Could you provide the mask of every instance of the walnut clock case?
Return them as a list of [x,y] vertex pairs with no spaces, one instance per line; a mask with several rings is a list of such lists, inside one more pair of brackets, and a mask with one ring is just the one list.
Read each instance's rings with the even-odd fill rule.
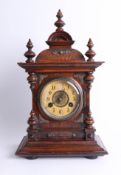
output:
[[97,67],[98,67],[104,62],[98,62],[94,61],[95,52],[92,50],[93,44],[92,40],[90,38],[87,45],[89,49],[86,53],[87,61],[81,52],[76,50],[71,47],[74,42],[69,34],[63,30],[64,23],[62,20],[62,14],[60,9],[57,14],[58,20],[54,23],[57,28],[55,32],[51,34],[49,38],[46,43],[49,45],[49,49],[42,51],[36,58],[34,62],[33,58],[36,54],[32,51],[33,45],[30,39],[27,44],[28,51],[24,54],[27,59],[25,63],[17,63],[29,74],[28,79],[32,93],[32,108],[28,122],[29,126],[27,130],[28,134],[23,139],[16,153],[16,155],[32,159],[40,157],[59,156],[71,156],[93,158],[107,154],[107,152],[103,145],[99,136],[95,136],[95,129],[93,126],[94,121],[91,115],[90,108],[90,92],[91,84],[94,78],[93,73]]

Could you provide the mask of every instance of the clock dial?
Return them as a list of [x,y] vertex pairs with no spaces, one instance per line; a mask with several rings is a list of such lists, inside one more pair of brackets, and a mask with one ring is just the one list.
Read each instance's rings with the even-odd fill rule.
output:
[[64,79],[58,78],[60,79],[57,79],[53,80],[46,84],[40,93],[39,98],[40,105],[43,110],[47,115],[56,119],[61,119],[69,117],[73,113],[74,113],[79,105],[79,92],[77,88],[70,80]]

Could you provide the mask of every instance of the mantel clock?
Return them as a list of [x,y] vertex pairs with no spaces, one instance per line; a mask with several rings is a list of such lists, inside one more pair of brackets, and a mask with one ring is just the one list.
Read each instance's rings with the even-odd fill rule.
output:
[[73,40],[69,33],[65,32],[63,29],[64,23],[62,19],[63,16],[61,11],[59,10],[57,14],[57,21],[54,23],[57,28],[55,32],[51,34],[46,42],[49,46],[49,48],[39,53],[39,54],[34,61],[35,54],[32,50],[33,46],[31,40],[28,41],[27,45],[28,51],[24,54],[27,59],[25,63],[17,63],[29,74],[28,79],[32,93],[32,108],[28,122],[29,126],[27,130],[27,136],[24,137],[16,153],[16,155],[32,159],[40,157],[46,157],[61,156],[70,157],[74,156],[90,158],[95,158],[99,156],[107,154],[107,152],[103,145],[99,136],[95,136],[95,129],[93,126],[94,121],[91,115],[90,108],[90,92],[91,84],[94,78],[93,73],[97,67],[98,67],[104,62],[98,62],[94,61],[95,52],[92,50],[93,44],[92,40],[90,38],[87,45],[89,49],[86,53],[87,59],[83,56],[81,52],[77,50],[72,48]]

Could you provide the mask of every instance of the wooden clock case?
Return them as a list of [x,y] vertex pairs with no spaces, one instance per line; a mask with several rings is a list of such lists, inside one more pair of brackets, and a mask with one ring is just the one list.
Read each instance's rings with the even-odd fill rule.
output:
[[[93,60],[95,53],[92,49],[93,45],[91,38],[87,45],[89,49],[86,53],[87,59],[78,51],[71,47],[74,42],[69,34],[63,30],[64,23],[61,18],[62,18],[62,14],[60,9],[57,14],[58,20],[54,23],[57,27],[56,31],[51,34],[47,42],[50,48],[41,52],[37,57],[34,62],[32,58],[36,55],[32,50],[33,45],[30,39],[27,44],[28,51],[24,54],[27,58],[26,63],[17,63],[29,74],[28,79],[32,93],[32,108],[28,122],[29,126],[27,130],[28,134],[23,139],[16,153],[16,155],[32,159],[40,157],[46,157],[61,156],[70,157],[74,156],[79,157],[95,158],[99,156],[107,154],[107,152],[103,145],[99,136],[95,136],[95,129],[93,126],[94,121],[91,115],[90,108],[90,92],[91,84],[94,78],[93,73],[97,67],[98,67],[104,62],[97,62]],[[41,89],[46,85],[46,83],[54,79],[61,78],[63,77],[66,78],[73,79],[78,82],[82,89],[83,93],[83,106],[81,111],[77,111],[74,115],[69,118],[62,120],[56,120],[48,116],[39,108],[38,101],[38,94]]]

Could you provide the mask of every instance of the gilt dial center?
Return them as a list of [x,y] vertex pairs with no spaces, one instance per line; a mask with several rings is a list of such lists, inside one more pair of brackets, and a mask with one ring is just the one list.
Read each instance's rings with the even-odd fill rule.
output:
[[64,91],[60,90],[61,91],[56,91],[53,95],[52,100],[53,104],[58,107],[62,107],[66,106],[69,100],[68,94]]

